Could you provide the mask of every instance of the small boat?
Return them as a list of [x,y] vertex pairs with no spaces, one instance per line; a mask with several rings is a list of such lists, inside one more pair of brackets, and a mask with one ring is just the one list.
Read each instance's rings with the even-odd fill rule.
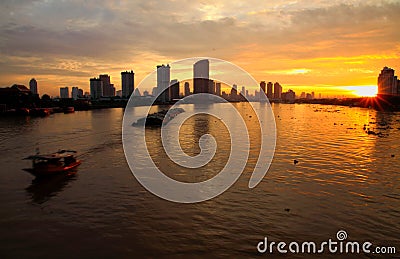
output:
[[75,112],[74,107],[65,107],[64,110],[64,114],[73,113]]
[[150,126],[161,127],[163,123],[166,124],[176,117],[178,115],[181,113],[185,112],[185,110],[181,108],[172,108],[174,109],[166,110],[162,110],[162,111],[151,114],[150,114],[146,117],[140,119],[132,124],[134,126],[142,126],[140,125]]
[[23,159],[28,160],[32,160],[32,168],[22,169],[28,172],[37,177],[51,176],[56,174],[68,172],[77,167],[81,164],[81,161],[76,159],[75,154],[78,152],[71,150],[60,150],[54,153],[43,155],[39,154],[33,155]]

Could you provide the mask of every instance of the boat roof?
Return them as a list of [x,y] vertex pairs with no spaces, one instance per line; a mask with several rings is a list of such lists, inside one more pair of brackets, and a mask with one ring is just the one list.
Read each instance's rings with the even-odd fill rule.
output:
[[74,156],[72,155],[78,152],[71,150],[60,150],[56,152],[49,154],[38,154],[29,156],[23,159],[26,160],[35,160],[39,159],[44,160],[58,160],[67,157]]

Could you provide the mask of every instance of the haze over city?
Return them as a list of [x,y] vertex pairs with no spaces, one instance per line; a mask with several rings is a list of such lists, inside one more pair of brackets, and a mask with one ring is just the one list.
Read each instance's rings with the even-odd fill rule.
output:
[[1,64],[0,87],[10,86],[15,83],[27,85],[33,76],[38,82],[41,94],[59,95],[59,87],[76,86],[89,91],[89,78],[105,73],[110,75],[117,90],[121,89],[120,72],[126,70],[135,70],[136,85],[159,64],[196,56],[209,56],[233,62],[249,72],[258,81],[280,81],[286,90],[291,89],[297,92],[317,92],[326,95],[370,95],[376,87],[378,73],[385,65],[399,70],[400,58],[399,25],[400,1],[305,1],[252,1],[240,2],[220,1],[203,1],[199,3],[188,1],[145,1],[141,2],[125,1],[2,1],[0,10]]

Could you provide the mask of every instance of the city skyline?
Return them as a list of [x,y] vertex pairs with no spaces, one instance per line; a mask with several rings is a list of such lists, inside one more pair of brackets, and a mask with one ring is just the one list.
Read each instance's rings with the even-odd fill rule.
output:
[[[121,71],[134,69],[137,83],[154,70],[154,63],[170,63],[175,60],[196,56],[210,56],[233,62],[249,72],[258,82],[266,79],[275,82],[280,82],[297,92],[320,92],[324,95],[348,95],[353,92],[358,94],[377,86],[376,77],[382,67],[387,66],[399,70],[399,34],[398,30],[400,3],[396,1],[340,1],[270,1],[263,3],[249,1],[245,3],[220,1],[199,4],[187,2],[181,3],[167,2],[156,5],[150,3],[110,1],[102,3],[83,3],[79,1],[59,2],[36,1],[32,2],[2,2],[0,35],[4,40],[0,48],[2,56],[0,87],[15,84],[27,84],[31,78],[37,79],[41,92],[56,96],[61,86],[77,86],[87,91],[89,87],[88,78],[101,74],[107,74],[117,79]],[[120,80],[114,80],[116,90],[122,89]],[[182,9],[188,10],[183,13],[175,12]]]

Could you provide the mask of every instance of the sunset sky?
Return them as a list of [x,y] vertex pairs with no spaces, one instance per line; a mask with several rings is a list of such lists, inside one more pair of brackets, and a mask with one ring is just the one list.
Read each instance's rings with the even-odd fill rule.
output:
[[360,93],[369,86],[376,86],[377,76],[384,66],[392,67],[400,75],[400,1],[337,0],[269,1],[252,0],[242,1],[212,0],[192,1],[158,1],[88,0],[84,1],[38,0],[2,0],[0,4],[0,86],[5,87],[16,83],[28,85],[32,77],[37,79],[40,94],[59,95],[59,87],[74,86],[89,90],[89,78],[107,72],[118,90],[121,84],[120,71],[135,70],[135,85],[154,69],[157,64],[170,63],[176,60],[198,56],[219,58],[233,63],[248,71],[257,81],[279,81],[285,90],[294,89],[299,96],[302,91],[312,91],[326,95],[348,95],[355,91]]

